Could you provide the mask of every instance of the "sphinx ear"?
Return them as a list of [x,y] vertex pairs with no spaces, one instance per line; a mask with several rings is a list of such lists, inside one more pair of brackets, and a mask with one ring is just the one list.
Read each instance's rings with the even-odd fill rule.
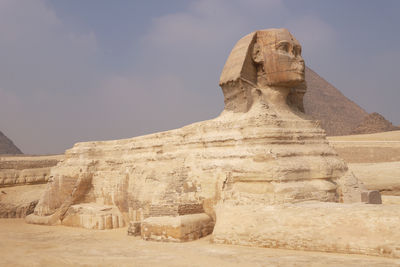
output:
[[263,63],[263,57],[260,45],[257,43],[255,43],[253,47],[252,56],[252,58],[255,63],[260,64],[262,61]]

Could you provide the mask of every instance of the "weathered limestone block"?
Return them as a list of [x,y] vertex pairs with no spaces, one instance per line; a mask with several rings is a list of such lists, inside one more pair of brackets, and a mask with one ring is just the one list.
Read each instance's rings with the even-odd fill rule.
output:
[[227,202],[217,207],[217,218],[213,233],[213,242],[219,243],[276,248],[344,253],[353,253],[380,256],[400,257],[400,237],[399,224],[400,212],[399,205],[370,205],[362,203],[345,204],[341,203],[317,202],[307,202],[292,204],[285,204],[264,206],[255,204],[245,205],[238,205],[234,202]]
[[23,218],[29,214],[33,213],[34,209],[37,204],[40,197],[45,188],[45,184],[38,184],[34,185],[23,185],[19,186],[9,187],[0,188],[0,218]]
[[365,187],[369,190],[377,190],[383,195],[389,195],[400,196],[400,162],[382,162],[380,163],[365,163],[349,164],[349,166],[356,176],[364,183]]
[[56,165],[63,157],[62,155],[51,155],[37,156],[23,155],[13,156],[9,155],[5,156],[0,156],[0,170],[7,169],[23,170],[27,169],[42,168],[51,167]]
[[1,177],[0,178],[0,187],[10,186],[14,186],[26,184],[35,184],[46,183],[48,180],[50,171],[50,167],[45,168],[39,168],[19,170],[12,169],[10,170],[2,170],[0,173]]
[[195,240],[212,233],[214,225],[214,223],[211,217],[204,213],[197,214],[177,216],[149,217],[142,222],[141,229],[141,235],[144,240],[175,242],[182,242]]
[[0,156],[0,187],[12,186],[28,184],[40,184],[47,183],[51,167],[55,166],[62,158],[62,155],[46,156],[22,156]]
[[363,202],[369,204],[382,204],[382,199],[380,194],[379,191],[373,190],[369,190],[367,191],[363,191],[361,195],[361,202]]
[[[87,192],[91,184],[92,176],[90,172],[85,172],[75,177],[65,177],[65,179],[59,179],[50,181],[47,186],[35,209],[34,213],[27,216],[25,220],[29,223],[52,225],[61,224],[71,206],[79,202],[85,202],[84,194]],[[56,205],[57,209],[53,209]],[[41,214],[39,217],[37,213]]]
[[31,156],[22,155],[18,156],[0,156],[0,218],[22,218],[29,214],[33,213],[35,207],[39,200],[41,194],[45,188],[45,184],[49,178],[50,168],[56,165],[62,157],[61,155],[49,156]]
[[23,218],[32,213],[33,213],[34,209],[37,204],[38,200],[34,200],[30,202],[17,205],[14,203],[8,203],[0,202],[0,218]]
[[351,171],[346,172],[341,178],[337,180],[338,188],[339,202],[348,203],[357,203],[362,201],[361,198],[362,198],[361,194],[366,191],[366,190],[362,182],[356,177],[354,175]]
[[113,229],[125,226],[123,218],[120,212],[117,207],[113,206],[108,206],[98,205],[91,203],[86,203],[84,204],[72,205],[65,214],[62,224],[68,226],[81,227],[89,229],[95,229],[100,230],[109,229]]
[[139,236],[141,236],[141,226],[142,222],[140,221],[132,221],[129,223],[128,230],[128,235]]

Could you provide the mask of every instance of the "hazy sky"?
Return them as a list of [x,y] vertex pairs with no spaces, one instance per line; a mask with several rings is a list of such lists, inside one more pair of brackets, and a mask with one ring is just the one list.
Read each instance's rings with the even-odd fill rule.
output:
[[61,153],[78,141],[101,140],[125,138],[171,129],[217,116],[223,110],[223,96],[218,84],[219,76],[228,54],[237,40],[254,30],[276,27],[287,27],[301,43],[306,64],[339,89],[368,112],[379,112],[396,125],[400,124],[399,108],[400,96],[399,84],[400,70],[400,1],[394,0],[222,0],[136,0],[0,0],[0,129],[26,154]]

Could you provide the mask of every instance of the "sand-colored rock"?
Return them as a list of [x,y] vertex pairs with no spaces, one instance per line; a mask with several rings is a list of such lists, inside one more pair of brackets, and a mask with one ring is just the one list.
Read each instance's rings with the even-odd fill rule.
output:
[[277,248],[363,254],[394,257],[400,257],[400,237],[399,226],[400,210],[398,205],[344,204],[340,203],[304,202],[303,203],[274,205],[222,205],[217,208],[217,222],[213,234],[213,242],[222,243]]
[[141,235],[144,240],[148,240],[170,242],[192,241],[208,235],[212,233],[214,227],[214,223],[211,217],[204,213],[200,213],[196,214],[192,214],[177,216],[173,216],[151,217],[144,220],[141,225]]
[[122,216],[117,207],[113,206],[104,206],[102,205],[98,206],[91,204],[81,204],[77,205],[73,205],[70,207],[65,215],[65,219],[62,220],[62,224],[68,226],[83,227],[83,228],[100,230],[117,228],[125,226]]
[[382,162],[380,163],[357,163],[349,164],[350,169],[362,180],[366,188],[370,190],[376,190],[380,191],[384,195],[395,195],[400,196],[400,162]]
[[10,187],[6,187],[0,188],[0,218],[23,218],[27,215],[33,213],[35,207],[39,200],[41,195],[44,191],[45,187],[45,184],[36,184],[34,185],[26,185]]
[[50,168],[54,166],[62,159],[63,155],[41,156],[35,156],[19,155],[17,156],[0,156],[0,218],[22,218],[29,214],[33,213],[34,209],[46,187],[45,184],[49,179]]
[[63,157],[62,155],[40,156],[0,156],[0,187],[21,185],[28,184],[40,184],[47,183],[49,178],[50,168],[56,165]]

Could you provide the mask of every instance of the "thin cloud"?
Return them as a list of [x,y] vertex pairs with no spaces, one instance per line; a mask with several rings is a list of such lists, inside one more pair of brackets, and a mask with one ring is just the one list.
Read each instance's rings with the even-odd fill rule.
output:
[[69,117],[66,121],[59,121],[77,101],[86,87],[94,85],[93,70],[96,69],[95,58],[98,47],[96,39],[93,33],[79,33],[71,31],[42,0],[33,1],[27,0],[0,0],[0,59],[0,85],[1,89],[0,107],[2,107],[0,119],[0,125],[21,148],[25,153],[42,153],[61,152],[65,145],[66,133],[58,129],[63,129],[62,124],[74,119]]
[[293,34],[299,41],[303,47],[303,51],[307,56],[314,57],[313,59],[318,59],[316,58],[324,55],[329,56],[329,52],[328,54],[327,51],[332,51],[335,45],[337,38],[336,33],[332,26],[328,24],[320,18],[316,16],[309,16],[311,15],[302,17],[291,20],[285,25]]

